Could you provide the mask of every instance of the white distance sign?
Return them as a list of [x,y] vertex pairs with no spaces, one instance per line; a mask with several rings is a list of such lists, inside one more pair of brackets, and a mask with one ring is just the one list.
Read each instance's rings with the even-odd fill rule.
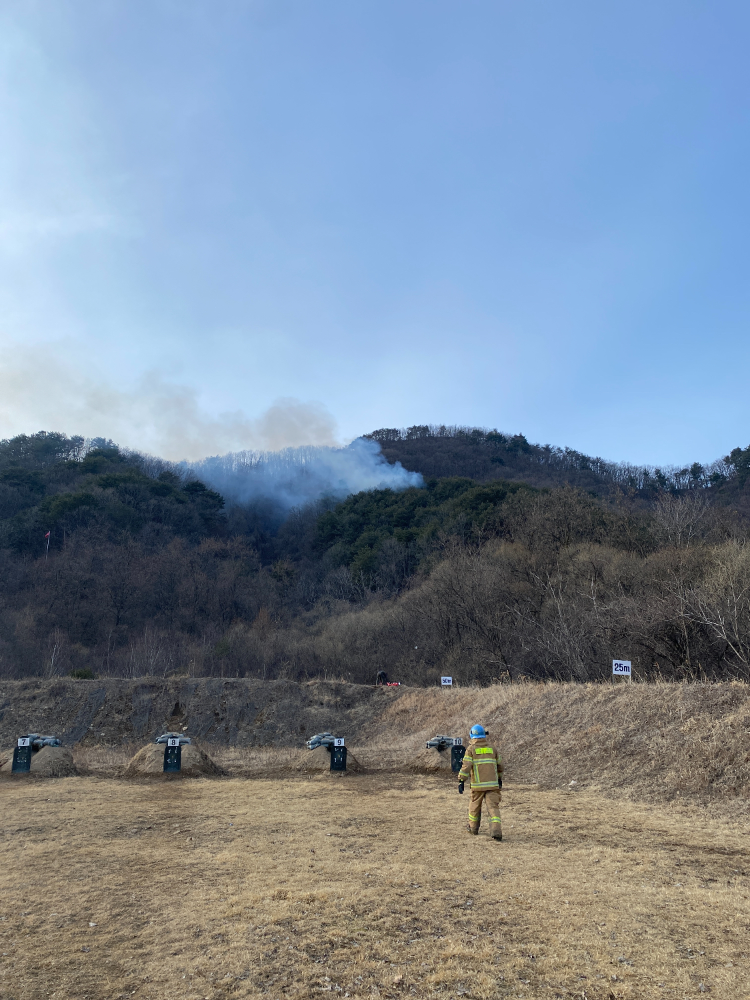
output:
[[335,738],[334,741],[334,746],[337,747],[343,747],[345,746],[345,742],[344,738]]
[[612,669],[613,676],[631,676],[631,661],[619,660],[613,660]]
[[441,676],[441,686],[452,686],[452,676]]
[[18,738],[17,743],[18,747],[29,747],[31,744],[31,740],[28,738]]
[[176,747],[180,746],[180,742],[179,738],[168,738],[167,745],[170,747]]
[[453,743],[454,746],[462,746],[463,744],[463,739],[460,737],[456,738],[454,738]]

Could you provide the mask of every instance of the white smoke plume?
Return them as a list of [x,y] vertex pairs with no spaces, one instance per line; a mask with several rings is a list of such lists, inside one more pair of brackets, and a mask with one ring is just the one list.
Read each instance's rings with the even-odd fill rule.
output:
[[400,463],[389,464],[381,453],[379,444],[371,439],[357,438],[347,448],[309,447],[288,448],[277,452],[241,451],[190,463],[189,468],[201,479],[223,494],[230,502],[245,504],[258,500],[271,500],[283,511],[302,506],[324,497],[342,499],[350,494],[372,489],[402,490],[412,486],[423,486],[423,479],[419,473],[407,471]]
[[326,496],[339,499],[362,490],[387,487],[396,490],[422,485],[422,477],[384,459],[376,442],[359,438],[347,447],[337,446],[335,420],[322,404],[288,398],[278,400],[255,420],[239,412],[211,416],[201,406],[195,389],[165,381],[159,373],[146,373],[132,389],[118,387],[64,358],[59,347],[25,349],[16,344],[4,344],[0,353],[0,439],[41,429],[115,440],[120,446],[178,463],[221,492],[230,503],[246,504],[259,499],[270,500],[280,515]]
[[23,348],[10,343],[0,345],[0,439],[43,429],[111,439],[133,450],[158,455],[170,461],[196,460],[210,454],[237,449],[275,450],[306,445],[336,445],[336,421],[322,404],[289,398],[279,399],[255,420],[238,411],[211,416],[200,404],[196,389],[166,381],[158,372],[145,373],[132,388],[122,388],[63,358],[58,347]]

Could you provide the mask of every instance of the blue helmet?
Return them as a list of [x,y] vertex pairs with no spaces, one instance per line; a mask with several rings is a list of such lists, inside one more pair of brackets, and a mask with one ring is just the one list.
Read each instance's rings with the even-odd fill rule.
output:
[[483,726],[478,724],[471,727],[470,734],[472,738],[483,738],[486,736],[486,732]]

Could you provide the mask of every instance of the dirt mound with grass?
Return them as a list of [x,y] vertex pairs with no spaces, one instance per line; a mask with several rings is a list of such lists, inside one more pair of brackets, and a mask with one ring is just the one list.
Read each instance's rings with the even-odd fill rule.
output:
[[452,774],[451,761],[451,753],[450,749],[439,751],[433,748],[424,748],[411,755],[404,755],[408,758],[407,769],[417,773],[435,774],[439,773],[448,775]]
[[[124,772],[124,777],[132,778],[149,776],[154,777],[163,773],[165,744],[150,744],[138,751],[128,764]],[[181,751],[181,768],[179,775],[186,777],[218,777],[225,773],[205,752],[195,745],[183,745]]]
[[[79,773],[75,765],[71,750],[66,747],[43,746],[39,751],[32,753],[30,772],[26,772],[38,777],[47,778],[74,776]],[[1,755],[0,773],[4,776],[12,774],[12,765],[13,751]]]
[[[311,751],[305,750],[300,755],[296,770],[305,773],[318,773],[330,771],[331,754],[323,745]],[[363,767],[351,752],[347,750],[347,772],[360,773],[364,771]]]

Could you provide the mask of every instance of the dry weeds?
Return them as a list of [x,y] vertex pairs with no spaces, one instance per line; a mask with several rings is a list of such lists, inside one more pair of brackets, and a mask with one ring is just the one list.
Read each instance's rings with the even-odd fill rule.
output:
[[743,683],[713,684],[622,684],[611,685],[543,684],[502,685],[454,690],[407,689],[399,699],[391,702],[369,727],[367,735],[372,744],[388,745],[394,762],[402,758],[426,736],[439,732],[466,735],[473,722],[485,723],[501,748],[509,777],[517,781],[535,783],[548,788],[565,787],[574,779],[581,787],[628,799],[658,803],[685,799],[703,804],[714,816],[750,820],[750,687]]
[[682,806],[643,806],[608,801],[590,791],[543,790],[517,785],[504,791],[504,843],[463,834],[465,802],[443,778],[329,774],[312,778],[134,783],[88,777],[3,783],[0,855],[0,996],[5,1000],[112,1000],[132,996],[145,1000],[337,996],[399,998],[579,997],[590,1000],[750,996],[747,959],[750,918],[746,829]]

